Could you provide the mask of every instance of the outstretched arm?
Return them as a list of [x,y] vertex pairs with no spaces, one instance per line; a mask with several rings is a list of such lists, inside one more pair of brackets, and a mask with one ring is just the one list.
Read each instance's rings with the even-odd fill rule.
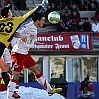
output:
[[34,44],[39,45],[43,45],[45,43],[42,43],[35,41]]
[[16,38],[20,38],[22,41],[26,41],[26,39],[27,37],[22,35],[17,32],[14,34],[15,39]]

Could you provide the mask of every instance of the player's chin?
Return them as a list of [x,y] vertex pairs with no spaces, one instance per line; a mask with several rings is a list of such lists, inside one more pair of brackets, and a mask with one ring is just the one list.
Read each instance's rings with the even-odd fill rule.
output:
[[41,28],[44,26],[42,25],[38,26]]

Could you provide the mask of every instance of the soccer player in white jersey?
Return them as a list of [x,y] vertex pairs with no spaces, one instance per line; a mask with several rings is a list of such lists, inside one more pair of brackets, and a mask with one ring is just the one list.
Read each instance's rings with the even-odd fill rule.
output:
[[[0,64],[1,74],[4,81],[7,86],[8,84],[10,79],[9,78],[7,74],[7,69],[3,60],[1,59],[3,58],[1,58],[5,48],[7,48],[11,42],[12,39],[14,35],[16,30],[19,26],[20,25],[25,22],[25,21],[30,19],[32,14],[36,11],[39,12],[42,8],[42,6],[39,6],[33,9],[22,16],[16,17],[11,17],[13,16],[11,10],[10,11],[11,6],[9,3],[8,5],[1,8],[0,9],[1,14],[0,19]],[[17,33],[16,35],[20,37],[19,38],[23,39],[21,38],[25,38]]]
[[[21,97],[15,92],[16,83],[18,83],[18,80],[21,72],[23,68],[26,68],[33,72],[34,72],[35,76],[37,80],[48,92],[53,93],[61,92],[62,90],[62,88],[52,88],[48,82],[44,77],[38,67],[36,63],[28,52],[31,47],[32,49],[32,47],[34,44],[41,45],[42,43],[36,41],[37,33],[37,28],[42,27],[44,23],[44,18],[43,14],[39,13],[34,13],[32,17],[32,19],[33,21],[25,25],[17,30],[18,34],[22,35],[27,38],[25,39],[19,39],[18,43],[14,46],[11,53],[12,61],[12,78],[9,83],[8,86],[7,95],[7,99],[11,99],[11,97],[17,98]],[[15,37],[17,37],[16,35]]]

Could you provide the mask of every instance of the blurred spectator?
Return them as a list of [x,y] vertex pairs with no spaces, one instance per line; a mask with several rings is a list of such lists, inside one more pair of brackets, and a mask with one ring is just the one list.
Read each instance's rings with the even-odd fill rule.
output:
[[64,73],[62,73],[61,75],[60,73],[60,78],[63,78],[64,80]]
[[75,4],[72,4],[71,10],[71,14],[73,14],[73,12],[77,12],[76,13],[79,18],[80,16],[79,10]]
[[79,0],[72,0],[72,4],[76,4],[76,8],[77,6],[80,10],[81,6],[81,2],[83,1]]
[[60,1],[58,0],[53,0],[55,5],[55,9],[57,10],[57,8],[60,8]]
[[68,9],[68,5],[64,5],[66,6],[62,9],[61,14],[62,17],[65,13],[65,12],[69,12],[68,13],[70,16],[71,12],[69,8]]
[[48,14],[53,11],[53,10],[50,5],[49,3],[47,6],[47,8],[45,12],[45,17],[48,21]]
[[77,24],[76,23],[71,20],[73,19],[69,19],[69,20],[66,24],[67,27],[68,25],[68,31],[71,32],[76,32],[77,30]]
[[98,23],[99,21],[99,5],[97,9],[98,10],[96,10],[94,15],[94,19],[97,19]]
[[56,9],[55,3],[52,3],[51,7],[53,10],[57,10]]
[[52,0],[48,0],[48,3],[51,7],[52,3]]
[[64,0],[66,5],[68,5],[69,9],[72,3],[72,1],[70,0]]
[[80,21],[79,17],[76,12],[74,12],[71,14],[71,18],[73,21],[74,22],[77,24],[79,24],[79,19]]
[[94,99],[95,94],[94,93],[94,86],[89,80],[89,78],[85,78],[81,83],[80,87],[79,88],[80,91],[82,91],[82,95],[78,95],[78,99]]
[[97,20],[95,19],[93,24],[92,25],[92,31],[95,32],[99,32],[99,24]]
[[85,19],[85,22],[83,24],[83,30],[86,32],[90,32],[91,30],[91,23],[87,20],[89,19]]
[[55,10],[59,7],[60,9],[60,0],[48,0],[48,1],[52,8],[55,8]]
[[[65,0],[60,0],[61,2],[60,1],[61,7],[62,10],[64,8],[66,4],[65,5]],[[68,5],[67,4],[67,6],[68,6]]]
[[78,30],[80,29],[79,22],[80,21],[79,17],[76,12],[73,12],[71,15],[71,17],[72,21],[76,23],[77,27],[77,31]]
[[55,70],[52,70],[51,77],[51,78],[55,78],[56,74],[57,73],[53,71]]
[[41,11],[41,12],[44,16],[45,18],[45,12],[44,7]]
[[56,28],[58,32],[64,32],[68,30],[68,26],[67,28],[65,24],[62,20],[61,18],[60,21],[57,25]]
[[70,18],[69,13],[66,11],[64,15],[63,17],[62,15],[62,19],[65,24],[67,23]]
[[82,9],[84,11],[89,10],[89,6],[90,2],[88,0],[84,0],[83,2]]
[[96,10],[98,7],[98,2],[95,0],[91,0],[89,6],[89,10]]

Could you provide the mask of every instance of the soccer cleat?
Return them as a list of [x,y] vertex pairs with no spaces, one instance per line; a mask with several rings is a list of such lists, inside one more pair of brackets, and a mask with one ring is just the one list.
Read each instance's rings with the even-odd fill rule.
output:
[[56,93],[60,93],[64,90],[61,88],[55,88],[55,86],[53,86],[53,90],[52,90],[49,92],[47,93],[52,94]]
[[14,98],[20,98],[20,97],[16,92],[15,90],[12,96]]

